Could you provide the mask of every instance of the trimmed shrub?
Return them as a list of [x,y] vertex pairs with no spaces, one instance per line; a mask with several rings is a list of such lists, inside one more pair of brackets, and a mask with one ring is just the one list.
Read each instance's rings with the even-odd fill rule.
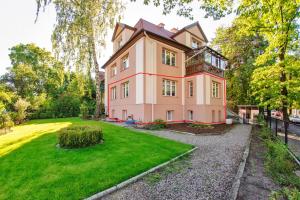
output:
[[102,131],[100,127],[92,126],[73,126],[61,130],[58,134],[58,139],[60,147],[65,148],[76,148],[85,147],[97,144],[102,142],[103,140],[103,135]]
[[161,129],[166,128],[166,122],[161,119],[157,119],[155,120],[154,121],[154,122],[145,126],[146,129],[153,130],[157,130]]

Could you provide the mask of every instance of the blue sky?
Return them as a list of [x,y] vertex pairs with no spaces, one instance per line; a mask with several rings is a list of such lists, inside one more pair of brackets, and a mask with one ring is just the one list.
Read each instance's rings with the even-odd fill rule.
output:
[[[35,43],[39,46],[51,51],[51,35],[55,22],[55,10],[53,6],[47,7],[45,11],[40,14],[38,21],[34,24],[36,9],[36,5],[35,0],[1,0],[0,5],[0,75],[6,72],[6,68],[10,66],[10,61],[8,56],[9,48],[20,43]],[[152,6],[146,6],[142,4],[142,1],[132,2],[126,0],[126,9],[123,14],[122,22],[132,26],[141,18],[142,18],[156,24],[162,22],[165,24],[165,28],[169,30],[174,27],[180,28],[198,20],[208,39],[211,40],[215,35],[216,28],[221,26],[230,24],[234,16],[229,16],[218,21],[214,21],[213,19],[206,19],[203,12],[197,9],[193,11],[194,16],[194,20],[192,21],[186,18],[177,16],[175,12],[166,16],[162,15],[162,9]],[[111,39],[112,31],[110,29],[107,40],[107,46],[105,52],[99,60],[101,66],[111,55],[112,51]]]

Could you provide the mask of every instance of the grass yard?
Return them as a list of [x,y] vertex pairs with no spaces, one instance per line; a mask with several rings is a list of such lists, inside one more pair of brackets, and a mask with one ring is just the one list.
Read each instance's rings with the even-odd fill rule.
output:
[[[81,199],[87,197],[112,186],[151,168],[172,158],[192,148],[192,146],[161,138],[151,135],[137,132],[121,127],[102,122],[90,121],[83,121],[78,118],[66,118],[63,119],[34,120],[20,126],[14,127],[12,132],[6,135],[0,136],[0,199]],[[78,124],[82,124],[100,126],[103,130],[105,143],[90,147],[81,149],[56,149],[57,137],[56,133],[59,129]]]

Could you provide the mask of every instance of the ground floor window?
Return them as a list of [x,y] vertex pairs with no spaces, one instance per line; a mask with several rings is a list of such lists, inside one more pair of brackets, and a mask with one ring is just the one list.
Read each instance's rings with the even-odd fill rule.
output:
[[175,111],[167,111],[166,116],[167,121],[172,121],[173,119],[173,112]]
[[117,98],[117,92],[116,87],[117,86],[111,88],[111,99],[114,100]]
[[188,120],[192,121],[193,119],[193,111],[192,110],[188,110]]
[[128,115],[127,114],[127,110],[122,110],[122,120],[127,120]]

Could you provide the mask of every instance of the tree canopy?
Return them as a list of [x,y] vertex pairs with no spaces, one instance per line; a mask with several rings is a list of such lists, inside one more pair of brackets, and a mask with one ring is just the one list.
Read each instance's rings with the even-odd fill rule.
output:
[[101,54],[102,47],[105,47],[106,43],[105,39],[109,28],[113,28],[116,22],[120,19],[123,6],[120,0],[76,0],[72,1],[60,0],[37,0],[37,15],[38,15],[41,7],[46,6],[51,2],[55,5],[57,17],[55,28],[52,35],[52,42],[55,53],[61,61],[62,60],[67,66],[74,66],[79,71],[85,71],[85,69],[94,69],[95,73],[96,87],[96,108],[95,113],[96,117],[99,117],[101,106],[101,99],[102,99],[100,90],[101,85],[100,74],[98,59]]

